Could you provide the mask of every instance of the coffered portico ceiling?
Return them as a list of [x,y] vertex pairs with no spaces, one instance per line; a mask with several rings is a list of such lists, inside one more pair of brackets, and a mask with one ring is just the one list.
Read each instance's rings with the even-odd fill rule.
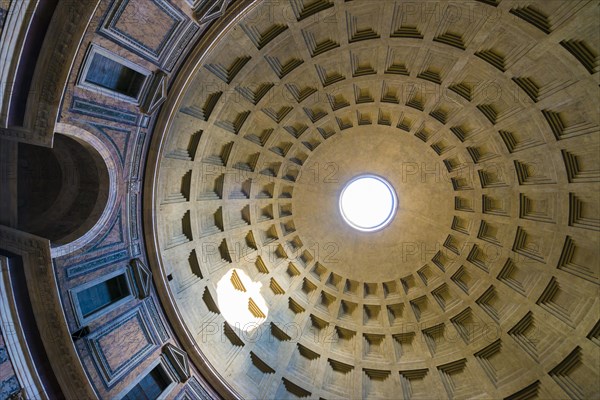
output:
[[[288,0],[250,2],[230,8],[198,45],[171,88],[155,129],[145,189],[147,238],[159,291],[173,327],[184,340],[189,355],[225,381],[232,394],[247,398],[508,398],[592,398],[600,395],[597,386],[600,351],[599,300],[600,269],[597,250],[600,245],[599,29],[598,1],[396,1]],[[363,173],[382,177],[394,188],[398,207],[389,225],[369,233],[351,228],[340,215],[339,197],[346,183]]]

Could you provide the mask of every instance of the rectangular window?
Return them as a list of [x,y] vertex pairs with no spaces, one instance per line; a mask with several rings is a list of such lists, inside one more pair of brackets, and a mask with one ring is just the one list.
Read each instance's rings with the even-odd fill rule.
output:
[[139,104],[140,99],[151,74],[149,71],[126,59],[110,52],[96,45],[92,45],[89,50],[83,65],[81,74],[78,81],[79,86],[89,90],[98,92],[107,95],[114,95],[118,99]]
[[94,84],[100,87],[114,91],[133,98],[138,98],[145,80],[146,76],[101,54],[95,53],[85,78],[86,82]]
[[120,305],[134,298],[133,284],[132,277],[126,268],[121,268],[102,277],[69,290],[69,296],[75,312],[76,317],[80,327],[84,326],[93,320],[109,312]]
[[125,274],[121,274],[105,281],[101,282],[78,293],[77,296],[82,316],[85,318],[128,296],[130,293],[126,280]]
[[158,364],[121,399],[126,400],[156,400],[169,386],[172,382],[171,380],[160,364]]

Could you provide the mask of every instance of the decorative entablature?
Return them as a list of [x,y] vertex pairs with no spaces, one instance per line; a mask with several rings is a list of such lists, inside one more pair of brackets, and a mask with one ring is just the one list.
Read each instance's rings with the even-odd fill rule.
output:
[[[97,5],[94,1],[79,2],[77,7],[73,7],[71,2],[66,1],[58,2],[55,8],[39,53],[24,61],[22,49],[31,41],[41,39],[30,37],[40,33],[35,30],[46,28],[32,23],[38,12],[42,14],[52,11],[40,6],[40,2],[32,1],[13,1],[8,11],[4,27],[4,34],[0,45],[2,82],[8,83],[2,88],[0,122],[0,138],[49,147],[53,146],[54,124],[58,116],[58,105],[65,89],[64,85],[70,72],[71,62],[80,44],[80,40]],[[28,79],[24,69],[31,67],[31,63],[37,63],[32,77]],[[13,31],[10,40],[6,37],[9,29]]]
[[[68,398],[97,398],[88,382],[87,377],[68,329],[61,303],[50,251],[50,242],[45,239],[0,225],[0,250],[13,254],[15,258],[21,258],[23,272],[25,276],[31,307],[35,316],[35,322],[49,362],[64,394]],[[36,390],[41,389],[41,384],[37,387],[28,387],[26,393],[30,395]],[[15,326],[16,332],[22,327]],[[28,373],[23,369],[20,373]]]

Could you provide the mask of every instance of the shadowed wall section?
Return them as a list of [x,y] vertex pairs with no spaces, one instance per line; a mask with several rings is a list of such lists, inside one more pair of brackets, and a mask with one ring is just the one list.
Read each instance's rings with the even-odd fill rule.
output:
[[53,149],[24,144],[19,145],[20,158],[18,175],[19,189],[19,229],[47,238],[57,245],[66,243],[86,232],[97,222],[107,203],[109,182],[107,169],[101,157],[93,148],[66,136],[55,134]]

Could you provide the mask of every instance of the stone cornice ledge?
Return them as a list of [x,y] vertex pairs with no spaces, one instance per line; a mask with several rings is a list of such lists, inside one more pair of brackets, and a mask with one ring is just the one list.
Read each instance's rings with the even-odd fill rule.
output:
[[50,241],[30,234],[0,225],[0,248],[21,256],[29,295],[36,322],[42,341],[53,371],[66,398],[76,400],[97,398],[81,362],[72,339],[62,307],[50,251]]
[[58,118],[61,101],[74,57],[80,45],[84,33],[94,12],[99,4],[99,0],[86,0],[77,2],[67,1],[59,1],[44,39],[43,45],[38,58],[27,101],[23,126],[0,126],[0,138],[49,147],[52,147],[55,124]]
[[0,91],[0,126],[5,127],[13,88],[14,77],[20,60],[18,55],[21,53],[27,31],[25,27],[29,25],[38,3],[38,0],[22,0],[20,1],[11,3],[3,27],[0,44],[0,82],[4,83]]

